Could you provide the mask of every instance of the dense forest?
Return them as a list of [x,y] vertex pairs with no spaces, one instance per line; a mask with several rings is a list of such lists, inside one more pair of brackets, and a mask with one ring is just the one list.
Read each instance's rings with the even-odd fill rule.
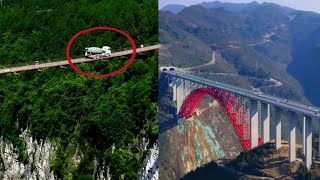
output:
[[[71,68],[53,68],[0,76],[0,136],[13,144],[20,161],[28,164],[30,160],[26,152],[24,139],[18,136],[27,129],[32,137],[38,140],[49,139],[56,149],[49,166],[57,179],[91,179],[96,178],[98,169],[109,167],[112,179],[137,179],[142,162],[149,152],[140,148],[140,140],[145,137],[152,142],[156,141],[158,132],[157,121],[157,52],[150,52],[143,54],[138,54],[132,65],[122,72],[113,77],[101,79],[92,79],[78,74]],[[135,40],[136,44],[150,44],[157,43],[158,32],[157,11],[157,1],[150,0],[140,1],[83,0],[77,1],[47,0],[4,1],[0,9],[0,64],[5,67],[38,61],[52,61],[65,59],[65,49],[70,38],[79,31],[96,26],[111,26],[125,31]],[[74,42],[76,48],[72,49],[74,56],[82,56],[83,51],[81,47],[108,45],[120,50],[131,46],[130,42],[119,34],[108,32],[92,32]],[[107,73],[119,69],[128,61],[129,57],[112,59],[108,61],[77,65],[82,70],[93,73]],[[78,166],[71,166],[70,161],[75,154],[80,156],[81,160]],[[111,151],[113,144],[115,149]]]
[[[150,0],[146,1],[137,1],[131,0],[115,2],[110,0],[96,0],[92,1],[86,0],[65,2],[61,0],[51,0],[47,1],[39,0],[27,0],[22,2],[18,1],[3,1],[3,5],[0,9],[0,31],[1,35],[0,42],[0,53],[1,65],[6,65],[11,64],[58,59],[65,58],[65,51],[66,45],[71,37],[75,34],[85,29],[97,26],[109,26],[120,29],[131,35],[137,44],[149,44],[158,42],[158,24],[156,8],[158,3]],[[106,42],[112,47],[120,48],[131,46],[128,40],[126,43],[124,37],[119,39],[120,34],[106,32],[102,37],[100,32],[93,32],[85,35],[86,37],[83,47],[89,42],[91,46],[100,45],[105,45]]]

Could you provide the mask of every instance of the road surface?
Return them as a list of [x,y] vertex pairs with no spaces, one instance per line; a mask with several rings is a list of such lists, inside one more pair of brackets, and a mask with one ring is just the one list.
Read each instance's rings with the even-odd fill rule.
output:
[[187,71],[192,71],[198,69],[202,67],[204,67],[212,65],[216,63],[216,54],[214,51],[212,54],[212,58],[210,62],[200,65],[192,67],[184,68],[177,68],[180,70],[185,72],[185,71],[189,72]]
[[[59,61],[55,62],[45,63],[33,65],[21,66],[8,68],[0,69],[0,74],[4,74],[13,73],[19,72],[32,70],[44,68],[48,68],[66,65],[70,65],[69,64],[67,60],[62,60],[64,61]],[[122,56],[132,54],[133,50],[129,50],[112,53],[109,57],[100,58],[96,59],[88,59],[82,58],[74,59],[72,60],[73,64],[83,63],[101,60],[109,59],[109,58]],[[152,45],[154,46],[149,46],[141,48],[137,48],[136,51],[136,53],[138,53],[150,51],[154,50],[159,49],[160,45]]]
[[317,107],[313,107],[308,105],[277,97],[264,94],[260,92],[255,92],[250,90],[244,89],[229,85],[206,79],[188,74],[183,73],[175,71],[165,71],[161,72],[164,73],[168,75],[170,75],[183,79],[188,80],[209,86],[210,87],[218,88],[226,91],[241,95],[248,98],[272,105],[272,106],[287,110],[294,112],[303,114],[307,116],[317,118],[315,119],[320,119],[320,109]]

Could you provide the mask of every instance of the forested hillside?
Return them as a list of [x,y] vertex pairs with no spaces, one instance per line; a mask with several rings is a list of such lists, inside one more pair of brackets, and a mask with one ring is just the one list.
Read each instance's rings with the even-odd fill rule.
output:
[[[318,106],[320,99],[316,93],[312,93],[320,87],[314,84],[318,84],[318,79],[314,79],[317,73],[319,51],[319,40],[318,35],[320,27],[320,15],[315,13],[300,11],[270,3],[257,3],[241,4],[212,2],[186,7],[176,14],[165,11],[160,11],[160,35],[160,42],[164,44],[162,51],[160,55],[164,60],[159,63],[185,68],[207,63],[212,59],[207,54],[210,47],[212,52],[220,56],[214,65],[206,66],[205,71],[203,67],[191,73],[228,83],[230,78],[239,77],[238,79],[246,78],[246,80],[241,80],[240,86],[247,88],[253,88],[244,84],[249,83],[254,87],[268,94],[279,96],[289,99],[302,101],[306,103],[310,101]],[[225,71],[227,66],[234,68],[236,72]],[[269,83],[271,78],[281,82],[277,84]],[[188,33],[188,38],[181,37]],[[195,52],[196,55],[190,56],[191,52]],[[233,85],[239,85],[235,80]],[[171,42],[170,45],[166,46],[167,42]],[[179,56],[175,56],[178,52]]]
[[[3,1],[3,5],[0,9],[0,31],[1,35],[0,42],[0,60],[1,65],[29,62],[60,59],[65,59],[65,52],[66,44],[72,36],[82,30],[97,26],[109,26],[120,29],[130,34],[134,39],[137,44],[148,44],[157,42],[158,38],[157,33],[157,12],[150,11],[158,5],[153,1],[137,1],[131,0],[116,2],[108,0],[98,0],[92,1],[86,0],[65,2],[61,0],[51,0],[47,1],[39,0],[28,0],[23,2],[17,1]],[[102,38],[98,31],[86,35],[87,43],[89,40],[91,46],[98,44],[109,45],[118,49],[131,46],[129,42],[118,41],[120,34],[114,33],[107,34]],[[81,49],[81,54],[83,53],[83,49]]]
[[[0,143],[4,149],[0,149],[0,179],[7,178],[42,177],[40,171],[44,171],[44,177],[50,177],[50,171],[56,179],[100,179],[110,176],[114,179],[137,179],[144,164],[144,160],[149,153],[148,149],[156,141],[158,132],[157,121],[157,66],[158,53],[154,51],[138,55],[130,67],[113,77],[101,79],[92,79],[78,74],[71,67],[44,69],[40,71],[33,71],[0,76]],[[4,66],[47,61],[61,60],[65,59],[65,49],[70,38],[79,31],[96,26],[110,26],[121,29],[131,35],[137,45],[157,43],[158,38],[157,2],[152,0],[142,1],[80,0],[82,1],[42,0],[29,0],[25,1],[4,1],[0,9],[0,64]],[[115,49],[123,49],[131,46],[128,40],[115,33],[102,33],[90,33],[76,45],[80,47],[109,45]],[[114,58],[104,62],[76,65],[87,72],[100,73],[108,73],[119,69],[129,60],[130,56],[121,58]],[[36,148],[39,144],[49,144],[53,152],[49,160],[50,167],[39,166],[37,151],[44,151]],[[10,164],[6,154],[10,149],[12,143],[13,153],[17,154],[17,164]],[[83,57],[83,49],[73,49],[74,55]],[[24,165],[24,170],[14,170],[19,164]],[[25,138],[25,132],[32,138],[29,143]],[[150,141],[147,150],[143,149],[146,141]],[[39,162],[47,161],[41,158]],[[49,167],[49,173],[45,171]]]

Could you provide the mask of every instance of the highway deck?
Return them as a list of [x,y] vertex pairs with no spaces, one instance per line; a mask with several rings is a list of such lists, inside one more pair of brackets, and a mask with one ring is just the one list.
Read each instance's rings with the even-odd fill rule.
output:
[[[4,74],[21,72],[24,71],[35,70],[43,68],[47,68],[56,67],[60,66],[69,65],[68,61],[66,60],[62,60],[64,61],[60,61],[54,62],[44,63],[32,65],[21,66],[6,68],[0,69],[0,74]],[[110,58],[128,55],[133,53],[133,51],[132,49],[130,50],[123,51],[112,53],[110,56],[101,58],[93,59],[80,58],[72,60],[73,64],[85,63],[90,62],[96,61],[109,59]],[[159,49],[160,45],[151,45],[153,46],[148,46],[136,49],[136,53],[140,53],[154,50]]]
[[249,98],[255,100],[272,105],[272,106],[288,110],[293,112],[300,113],[307,116],[317,118],[315,119],[320,119],[320,108],[318,107],[311,106],[290,100],[268,95],[262,93],[240,88],[233,86],[206,79],[192,75],[175,71],[163,71],[162,73],[168,74],[176,77],[206,85],[209,87],[222,89],[223,90]]

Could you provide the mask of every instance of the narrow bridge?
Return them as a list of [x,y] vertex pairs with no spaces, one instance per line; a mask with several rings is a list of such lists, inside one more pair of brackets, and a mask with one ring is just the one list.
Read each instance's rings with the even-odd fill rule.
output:
[[[48,68],[60,66],[67,65],[69,64],[67,60],[63,60],[63,61],[52,62],[39,64],[32,65],[20,66],[8,68],[0,69],[0,74],[4,74],[20,72],[24,71],[35,70],[43,68]],[[132,49],[130,50],[123,51],[112,53],[110,56],[101,58],[93,59],[87,59],[83,58],[73,59],[72,61],[74,64],[83,63],[101,60],[110,59],[108,58],[123,56],[128,55],[133,53],[133,51]],[[157,49],[161,46],[159,45],[153,45],[151,46],[147,46],[142,48],[138,48],[136,49],[136,53],[140,53],[155,50]]]
[[[263,94],[263,93],[243,89],[217,82],[205,79],[191,75],[175,71],[162,71],[162,73],[168,81],[173,93],[173,100],[177,105],[177,113],[180,118],[185,119],[190,118],[194,113],[197,106],[205,95],[210,95],[217,100],[217,101],[224,110],[233,126],[244,150],[249,150],[270,141],[270,120],[271,112],[276,124],[275,130],[276,134],[275,139],[275,149],[281,148],[281,120],[280,113],[288,117],[289,125],[288,136],[289,134],[289,158],[290,162],[296,161],[296,130],[298,121],[303,121],[303,152],[305,156],[305,165],[309,169],[312,163],[312,120],[320,120],[320,113],[318,108],[276,97]],[[270,111],[272,107],[274,111]]]

